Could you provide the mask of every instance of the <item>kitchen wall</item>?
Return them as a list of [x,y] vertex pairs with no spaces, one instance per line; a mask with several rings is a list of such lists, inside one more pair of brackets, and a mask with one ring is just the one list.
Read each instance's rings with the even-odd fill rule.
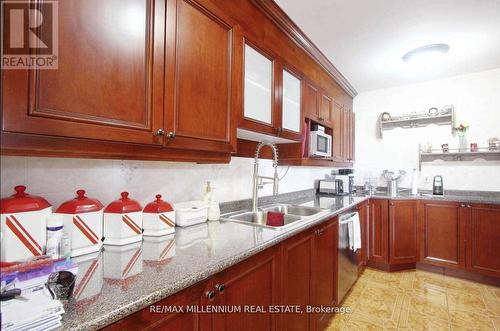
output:
[[[476,73],[411,85],[360,93],[354,100],[354,108],[356,115],[356,182],[361,185],[367,177],[377,177],[379,184],[386,185],[380,176],[383,169],[402,169],[408,172],[399,186],[411,187],[411,170],[418,167],[418,144],[429,141],[435,148],[440,148],[441,144],[448,143],[452,149],[458,147],[458,136],[452,136],[450,126],[439,126],[433,125],[422,128],[384,130],[382,140],[376,139],[376,125],[379,114],[385,111],[395,115],[406,113],[425,111],[431,107],[439,108],[450,103],[455,106],[457,123],[466,122],[471,126],[466,136],[468,143],[477,142],[479,146],[487,146],[487,140],[492,137],[500,137],[500,69]],[[432,185],[432,176],[439,174],[443,176],[445,189],[500,191],[500,161],[487,161],[486,160],[446,162],[438,160],[431,163],[424,163],[419,178],[420,188],[430,189]]]
[[[153,200],[155,194],[160,193],[170,202],[176,202],[200,199],[204,191],[206,181],[211,180],[220,202],[251,198],[252,191],[253,159],[233,157],[230,164],[218,165],[201,165],[190,163],[108,160],[55,158],[23,157],[1,156],[1,197],[12,195],[14,185],[26,185],[29,193],[43,196],[56,207],[62,202],[74,197],[77,189],[82,188],[86,190],[89,197],[98,198],[104,205],[120,197],[119,193],[126,190],[130,193],[131,197],[145,203]],[[315,179],[322,178],[332,170],[328,168],[279,167],[279,175],[283,178],[280,183],[280,193],[283,193],[312,188]],[[271,160],[260,160],[260,174],[270,176],[274,173]],[[267,185],[259,192],[259,196],[272,195],[272,185]]]

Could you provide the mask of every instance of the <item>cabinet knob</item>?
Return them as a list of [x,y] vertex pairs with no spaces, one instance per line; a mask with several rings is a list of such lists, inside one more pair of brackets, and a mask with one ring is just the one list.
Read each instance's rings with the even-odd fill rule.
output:
[[167,137],[168,138],[172,139],[176,137],[176,136],[175,132],[168,132]]
[[225,285],[223,284],[219,284],[215,285],[216,290],[221,294],[223,294],[225,290]]
[[467,204],[466,206],[467,208],[471,208],[471,205]]
[[465,208],[467,206],[465,204],[461,204],[460,206],[461,208]]
[[215,291],[207,291],[206,293],[206,297],[207,297],[209,301],[213,301],[215,299],[215,295],[216,295]]
[[161,128],[157,130],[154,134],[156,136],[161,136],[165,135],[165,131]]

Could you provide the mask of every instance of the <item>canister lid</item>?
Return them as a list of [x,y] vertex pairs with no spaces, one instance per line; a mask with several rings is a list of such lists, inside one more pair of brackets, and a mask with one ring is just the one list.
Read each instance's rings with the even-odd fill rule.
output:
[[101,210],[103,206],[100,201],[96,199],[92,199],[85,196],[85,190],[80,189],[76,192],[78,196],[73,199],[62,203],[56,211],[56,213],[69,214],[76,214],[93,212]]
[[45,199],[41,197],[32,195],[25,193],[26,187],[27,186],[19,185],[14,188],[16,193],[7,198],[1,199],[0,205],[1,205],[0,209],[2,214],[9,213],[17,213],[22,212],[37,211],[42,210],[51,206],[49,202]]
[[126,213],[142,211],[141,205],[135,200],[128,198],[129,192],[121,192],[121,198],[112,202],[105,208],[104,213],[117,213],[121,214]]
[[170,212],[174,210],[171,204],[161,199],[162,196],[159,194],[156,195],[156,200],[147,204],[144,209],[143,212],[148,213],[157,213]]

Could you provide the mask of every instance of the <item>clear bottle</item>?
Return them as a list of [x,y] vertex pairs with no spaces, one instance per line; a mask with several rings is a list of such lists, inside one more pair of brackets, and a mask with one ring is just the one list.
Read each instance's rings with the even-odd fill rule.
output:
[[61,257],[61,247],[63,235],[63,221],[61,215],[53,214],[48,217],[47,222],[47,235],[46,250],[46,254],[50,256],[55,259]]

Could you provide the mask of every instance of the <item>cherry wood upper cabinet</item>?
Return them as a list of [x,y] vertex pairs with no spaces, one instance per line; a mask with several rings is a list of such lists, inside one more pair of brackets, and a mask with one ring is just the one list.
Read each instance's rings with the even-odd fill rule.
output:
[[221,10],[207,1],[181,0],[168,0],[167,16],[167,50],[166,61],[167,65],[165,127],[168,147],[214,151],[234,151],[236,147],[236,119],[234,115],[240,104],[239,88],[241,80],[240,62],[242,55],[242,35],[238,25]]
[[382,199],[371,199],[369,209],[370,214],[369,223],[369,264],[385,263],[386,265],[389,261],[389,241],[388,243],[389,235],[388,210],[388,200]]
[[389,260],[390,264],[396,264],[413,263],[417,262],[417,201],[411,200],[406,201],[392,200],[389,203],[389,225],[390,243],[389,248],[390,256]]
[[307,80],[304,84],[304,112],[305,116],[315,121],[319,121],[320,94],[320,92],[318,88]]
[[280,252],[279,247],[275,246],[249,259],[234,266],[214,277],[214,289],[216,296],[213,305],[229,307],[237,306],[243,308],[247,306],[264,307],[267,312],[239,312],[220,314],[213,314],[213,330],[239,330],[243,331],[264,330],[277,330],[279,314],[268,312],[270,306],[279,304],[280,282]]
[[422,211],[420,217],[420,234],[421,238],[420,257],[419,261],[439,266],[458,268],[465,268],[466,255],[466,219],[463,214],[464,211],[460,204],[455,202],[446,202],[424,201],[422,204]]
[[327,95],[323,93],[322,92],[321,97],[319,112],[319,121],[326,125],[331,127],[332,125],[333,111],[333,99]]
[[302,85],[303,85],[301,76],[288,66],[279,65],[282,67],[281,71],[280,84],[281,88],[278,94],[280,103],[281,112],[278,112],[277,121],[278,135],[284,138],[300,141],[302,138],[303,116],[302,111]]
[[468,231],[469,236],[467,248],[467,269],[479,273],[492,276],[500,277],[500,206],[496,205],[465,205],[469,210],[468,216],[470,217],[468,224]]
[[3,131],[65,137],[88,138],[100,140],[146,144],[163,144],[162,139],[153,135],[163,124],[165,4],[163,0],[84,0],[59,1],[59,53],[57,70],[3,70]]
[[334,101],[333,116],[333,142],[332,157],[335,162],[340,162],[340,163],[344,162],[343,147],[345,136],[343,132],[343,121],[344,115],[343,106]]

